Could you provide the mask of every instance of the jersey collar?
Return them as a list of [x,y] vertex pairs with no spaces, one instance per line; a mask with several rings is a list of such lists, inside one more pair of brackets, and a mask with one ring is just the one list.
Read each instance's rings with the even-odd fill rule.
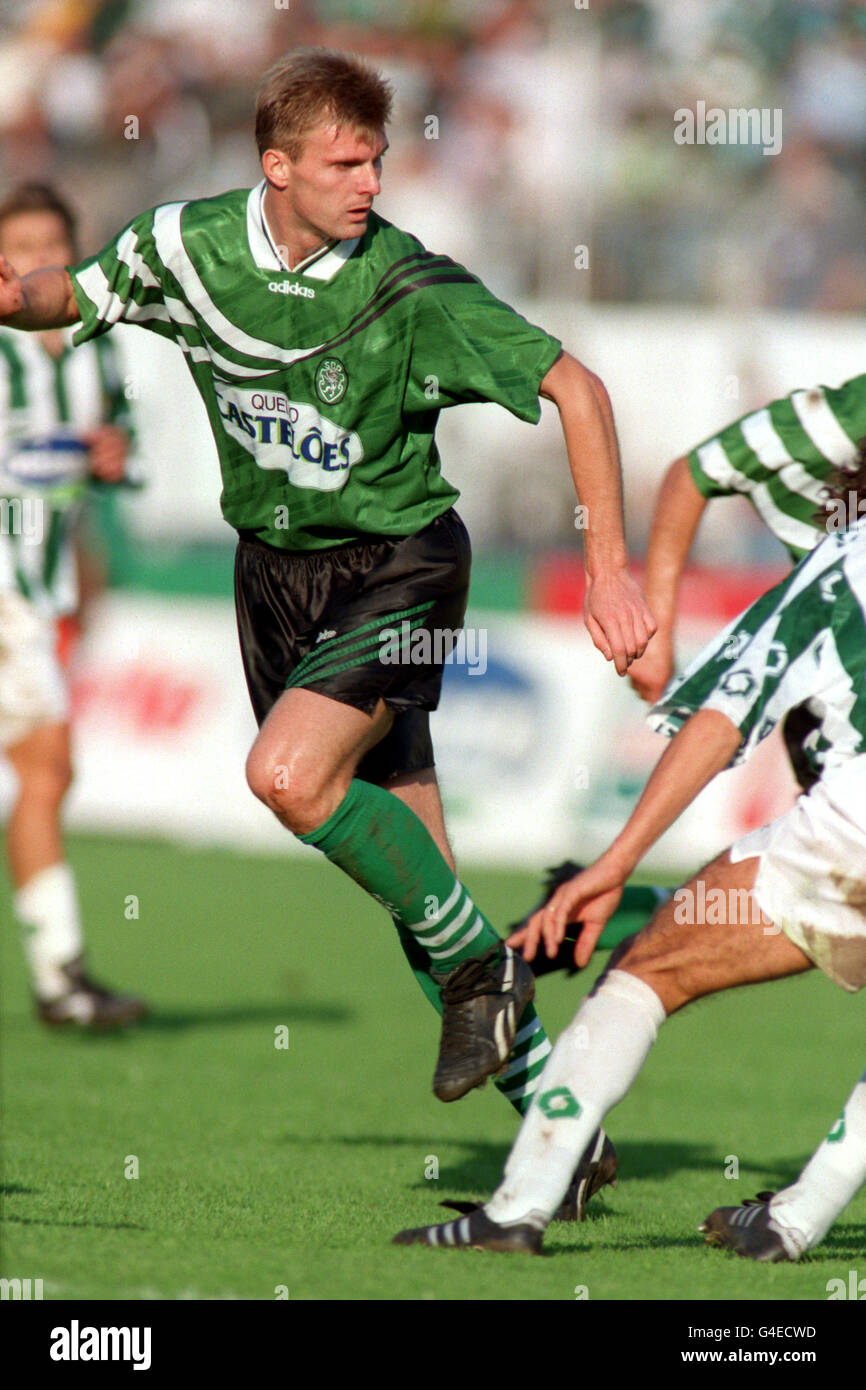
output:
[[339,271],[358,245],[360,238],[335,241],[315,251],[292,270],[282,260],[269,230],[265,216],[263,202],[267,184],[265,179],[250,192],[247,204],[247,230],[250,249],[255,263],[260,269],[295,274],[302,274],[307,278],[328,281]]

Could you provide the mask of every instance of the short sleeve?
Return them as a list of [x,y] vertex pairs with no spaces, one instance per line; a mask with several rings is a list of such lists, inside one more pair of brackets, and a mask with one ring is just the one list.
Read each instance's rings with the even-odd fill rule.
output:
[[740,764],[792,708],[820,695],[832,683],[834,666],[827,656],[828,626],[834,609],[841,609],[846,599],[835,597],[829,571],[819,575],[822,581],[799,590],[796,571],[760,598],[721,633],[668,688],[646,717],[652,728],[670,738],[697,710],[714,710],[726,716],[741,732],[743,740],[730,765]]
[[76,345],[103,334],[119,323],[139,325],[175,340],[176,330],[164,300],[162,263],[154,245],[153,232],[154,209],[136,218],[95,256],[67,269],[72,279],[76,301],[81,317],[81,325],[73,337]]
[[707,499],[739,493],[748,494],[758,473],[764,473],[758,454],[749,442],[743,430],[744,422],[753,417],[745,417],[730,425],[691,451],[687,459],[692,478],[700,493]]
[[535,424],[540,417],[539,386],[563,350],[560,341],[531,323],[490,292],[477,278],[453,262],[441,269],[414,296],[405,408],[421,410],[474,402],[494,402],[506,408],[518,418]]

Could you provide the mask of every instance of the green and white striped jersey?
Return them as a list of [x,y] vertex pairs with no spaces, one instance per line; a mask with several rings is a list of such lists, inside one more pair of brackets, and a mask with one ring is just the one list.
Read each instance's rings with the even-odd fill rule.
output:
[[854,462],[856,446],[866,435],[866,375],[859,375],[835,389],[820,386],[805,390],[797,390],[759,410],[748,414],[693,450],[688,456],[691,474],[700,492],[707,498],[741,493],[746,496],[765,523],[797,561],[824,535],[821,521],[815,521],[829,473],[836,467]]
[[116,352],[108,340],[73,349],[71,330],[64,333],[64,351],[55,359],[44,347],[38,335],[0,328],[0,592],[18,590],[48,616],[58,616],[75,610],[79,596],[73,537],[90,483],[84,435],[109,420],[129,429],[130,423]]
[[725,628],[668,687],[647,717],[653,729],[671,737],[697,709],[718,710],[730,719],[742,733],[743,741],[730,765],[739,764],[790,710],[803,703],[820,723],[804,742],[803,752],[814,773],[822,777],[866,750],[866,517],[849,529],[830,533],[780,582]]
[[471,273],[444,256],[431,254],[415,239],[372,213],[363,238],[334,243],[288,271],[266,224],[263,184],[200,201],[164,205],[140,215],[99,255],[70,270],[82,319],[76,343],[95,337],[121,321],[140,325],[178,342],[206,406],[222,468],[222,511],[229,523],[283,549],[306,550],[342,545],[372,535],[403,536],[420,530],[452,505],[459,494],[442,476],[433,434],[440,408],[470,401],[495,401],[523,420],[538,421],[538,386],[560,351],[560,343],[495,298]]

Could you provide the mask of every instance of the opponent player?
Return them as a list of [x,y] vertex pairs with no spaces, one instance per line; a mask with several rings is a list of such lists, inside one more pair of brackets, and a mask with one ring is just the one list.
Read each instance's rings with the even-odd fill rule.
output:
[[[693,1000],[722,989],[793,975],[816,965],[844,989],[855,992],[866,980],[866,518],[849,529],[832,532],[794,571],[735,620],[670,687],[649,718],[660,731],[674,736],[624,829],[601,859],[563,886],[519,935],[529,959],[543,940],[549,953],[559,948],[568,919],[584,922],[577,955],[584,964],[628,877],[645,853],[720,770],[744,759],[787,711],[806,701],[818,734],[804,746],[814,784],[785,816],[738,841],[660,909],[648,926],[614,955],[602,979],[557,1043],[508,1161],[502,1183],[488,1204],[458,1221],[399,1233],[397,1242],[539,1252],[545,1228],[569,1180],[573,1157],[635,1081],[664,1018]],[[710,1239],[727,1243],[730,1230],[746,1218],[763,1240],[747,1251],[763,1258],[794,1258],[821,1236],[866,1176],[866,1133],[862,1086],[845,1107],[853,1130],[842,1164],[817,1154],[819,1203],[788,1192],[755,1207],[714,1213],[704,1225]],[[681,904],[712,903],[699,923]]]
[[[116,483],[123,477],[128,446],[127,410],[113,347],[105,340],[73,350],[69,331],[51,330],[30,338],[0,328],[0,493],[4,506],[0,540],[0,746],[14,769],[19,786],[6,829],[6,848],[38,1016],[45,1023],[104,1029],[133,1023],[147,1011],[141,1000],[101,988],[87,973],[75,880],[63,848],[60,811],[72,777],[66,679],[57,656],[57,619],[77,611],[76,534],[90,478]],[[69,208],[50,187],[25,184],[0,203],[0,251],[25,274],[75,257],[75,221]]]
[[428,714],[437,704],[443,666],[434,640],[420,663],[414,641],[399,662],[379,660],[385,631],[453,633],[462,623],[468,585],[469,539],[453,508],[458,493],[441,475],[434,437],[439,409],[465,401],[497,401],[523,420],[538,420],[540,394],[558,406],[574,481],[588,510],[586,622],[594,641],[621,674],[646,645],[655,624],[625,565],[618,453],[610,404],[603,384],[548,335],[493,297],[472,274],[374,215],[391,93],[380,77],[351,56],[314,50],[291,54],[270,70],[257,96],[256,133],[265,179],[256,187],[207,200],[163,206],[138,216],[99,256],[73,269],[44,271],[21,280],[10,265],[1,266],[0,314],[20,329],[83,320],[75,341],[93,339],[119,321],[138,323],[179,343],[207,408],[221,462],[223,515],[240,533],[236,565],[238,624],[248,685],[261,730],[248,759],[248,784],[291,831],[320,850],[390,910],[413,969],[427,994],[445,1011],[434,1092],[450,1102],[506,1066],[499,1083],[520,1112],[527,1106],[550,1046],[531,1005],[532,972],[508,950],[455,876],[433,766]]

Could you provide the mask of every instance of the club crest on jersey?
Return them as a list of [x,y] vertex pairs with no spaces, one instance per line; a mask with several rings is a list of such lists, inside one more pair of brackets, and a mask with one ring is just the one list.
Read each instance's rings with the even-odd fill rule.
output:
[[348,378],[345,367],[338,358],[326,358],[320,363],[315,376],[315,388],[318,396],[325,403],[330,405],[338,402],[345,396],[348,385]]
[[225,384],[216,389],[223,430],[252,455],[257,466],[265,470],[285,470],[287,481],[294,486],[322,491],[337,491],[346,484],[351,467],[363,460],[364,450],[359,436],[321,415],[314,404],[290,400],[279,392],[246,389]]

